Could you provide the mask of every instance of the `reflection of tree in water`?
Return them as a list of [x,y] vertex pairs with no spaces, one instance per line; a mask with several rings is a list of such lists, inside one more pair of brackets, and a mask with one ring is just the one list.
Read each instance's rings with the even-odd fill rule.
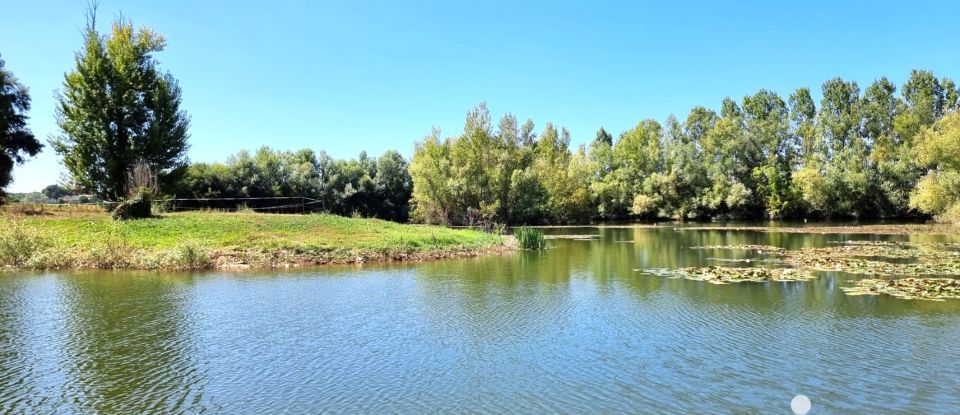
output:
[[203,370],[193,359],[197,350],[191,339],[191,319],[183,308],[187,291],[183,287],[190,277],[178,276],[97,273],[65,277],[66,338],[63,344],[67,379],[67,397],[80,413],[174,413],[198,411],[202,396]]
[[[781,310],[787,305],[798,310],[820,310],[841,315],[864,313],[895,316],[920,310],[932,312],[948,312],[960,308],[960,301],[953,305],[893,303],[880,307],[867,305],[879,301],[886,302],[890,299],[848,296],[838,289],[847,284],[852,276],[836,273],[821,273],[819,279],[803,282],[744,283],[723,285],[646,275],[636,270],[656,268],[674,269],[684,267],[719,266],[780,266],[764,261],[777,258],[769,254],[750,250],[690,249],[699,246],[765,245],[792,249],[831,246],[832,242],[851,240],[892,240],[903,239],[898,236],[779,233],[765,232],[713,230],[685,230],[681,227],[665,226],[656,228],[645,227],[631,228],[589,228],[590,232],[601,236],[596,240],[551,239],[551,249],[542,254],[546,263],[571,265],[569,272],[576,274],[580,271],[593,281],[601,292],[607,292],[617,287],[627,287],[637,298],[646,299],[651,295],[670,294],[680,300],[693,303],[765,311]],[[552,233],[584,233],[578,230],[560,229]],[[941,241],[945,238],[936,237],[932,241]],[[930,238],[922,236],[923,241],[930,242]]]
[[414,269],[418,277],[417,294],[424,314],[457,334],[474,338],[479,341],[508,341],[539,333],[566,317],[572,304],[570,300],[570,259],[544,253],[520,252],[511,255],[499,256],[484,256],[466,259],[424,263]]

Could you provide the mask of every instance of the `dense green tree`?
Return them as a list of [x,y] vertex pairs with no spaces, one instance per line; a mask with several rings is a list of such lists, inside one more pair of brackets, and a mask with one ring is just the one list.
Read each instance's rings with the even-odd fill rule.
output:
[[374,199],[375,216],[382,218],[400,222],[406,222],[409,216],[409,202],[412,192],[412,181],[409,174],[409,165],[399,152],[391,150],[385,153],[377,159],[376,174],[374,178],[375,194],[380,196]]
[[613,136],[605,130],[602,126],[597,132],[595,142],[600,143],[604,143],[609,146],[612,146],[613,142]]
[[37,155],[43,147],[36,139],[27,126],[28,115],[31,99],[27,87],[19,83],[15,76],[4,68],[5,62],[0,58],[0,196],[4,195],[3,190],[12,180],[12,170],[15,164],[21,164],[29,157]]
[[791,174],[800,146],[795,137],[789,133],[789,115],[786,104],[775,92],[762,90],[751,96],[744,97],[743,106],[745,137],[740,163],[746,168],[751,168],[750,181],[746,184],[756,190],[757,203],[769,217],[778,218],[790,213],[794,208],[794,198],[791,187]]
[[450,156],[450,147],[448,141],[439,139],[439,130],[434,129],[429,135],[415,145],[414,155],[411,161],[410,172],[413,182],[412,202],[414,218],[421,222],[443,224],[453,224],[456,219],[457,200],[449,183],[453,178],[453,168]]
[[74,69],[65,75],[63,89],[58,93],[57,122],[62,132],[50,141],[75,180],[99,196],[113,201],[128,195],[127,178],[132,166],[139,161],[147,163],[157,174],[164,185],[179,177],[187,165],[186,156],[189,120],[185,112],[180,109],[181,97],[179,85],[173,76],[161,70],[154,55],[164,49],[165,41],[162,36],[148,28],[135,29],[128,21],[120,19],[114,22],[109,35],[102,35],[96,31],[95,11],[91,11],[83,34],[84,46],[76,55]]
[[412,184],[409,165],[397,151],[388,151],[375,160],[362,153],[352,160],[336,160],[323,152],[317,153],[308,149],[293,151],[276,151],[265,146],[252,153],[243,150],[232,156],[224,163],[195,163],[190,166],[176,191],[178,196],[184,198],[274,198],[289,197],[314,199],[318,201],[302,207],[309,212],[321,210],[342,215],[357,215],[400,221],[408,220]]
[[916,138],[916,163],[928,169],[926,174],[920,181],[910,197],[910,206],[929,214],[939,216],[942,220],[960,224],[960,112],[952,112],[929,127],[922,129]]
[[896,86],[885,77],[874,82],[866,89],[860,105],[863,118],[862,135],[870,147],[870,160],[876,176],[875,185],[883,197],[876,199],[877,214],[884,216],[894,215],[907,210],[909,193],[919,179],[920,171],[913,162],[909,143],[896,130],[896,121],[905,107],[895,94]]
[[749,216],[748,207],[753,199],[753,191],[746,186],[743,180],[752,175],[751,168],[741,165],[742,153],[749,149],[741,148],[744,138],[742,111],[735,101],[725,98],[722,104],[721,116],[716,119],[713,128],[704,134],[702,144],[704,159],[708,160],[707,169],[710,186],[703,198],[703,204],[713,216],[728,217]]
[[595,204],[595,211],[593,215],[601,219],[618,219],[626,216],[628,203],[627,198],[628,194],[625,182],[619,179],[617,165],[613,155],[612,136],[609,143],[604,135],[603,140],[594,140],[591,144],[588,155],[592,175],[590,185],[590,195]]
[[798,88],[789,98],[789,108],[791,124],[791,129],[795,138],[794,142],[798,143],[797,156],[795,160],[797,167],[803,166],[806,160],[824,152],[821,137],[816,126],[816,109],[813,98],[811,96],[809,88]]
[[873,175],[869,158],[869,146],[861,133],[862,115],[859,85],[854,82],[847,82],[837,77],[823,84],[823,93],[818,118],[826,146],[826,153],[821,158],[820,173],[825,180],[816,179],[825,186],[818,191],[825,195],[816,197],[825,202],[820,211],[827,216],[872,216],[876,211],[876,200],[874,196],[878,190],[874,186]]

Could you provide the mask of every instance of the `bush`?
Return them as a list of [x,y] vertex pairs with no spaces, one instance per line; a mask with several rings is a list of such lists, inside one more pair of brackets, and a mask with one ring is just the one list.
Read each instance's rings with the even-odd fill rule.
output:
[[533,250],[541,250],[546,248],[546,244],[542,230],[533,228],[522,227],[514,230],[514,234],[517,239],[519,245],[522,249]]
[[948,223],[956,225],[960,225],[960,202],[954,204],[944,212],[940,214],[935,216],[935,221],[943,223]]
[[141,187],[130,197],[120,202],[113,210],[111,216],[116,220],[125,220],[147,218],[151,216],[152,194],[148,189]]
[[212,264],[210,257],[206,250],[201,247],[191,244],[185,244],[178,247],[173,251],[168,260],[168,268],[179,270],[198,270],[210,268]]
[[12,222],[0,230],[0,265],[16,267],[27,265],[30,260],[44,247],[44,241],[35,229],[28,227],[17,222]]

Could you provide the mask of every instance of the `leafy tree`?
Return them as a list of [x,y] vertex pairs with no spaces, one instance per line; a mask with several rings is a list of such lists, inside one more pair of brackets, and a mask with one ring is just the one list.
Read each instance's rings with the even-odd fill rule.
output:
[[751,169],[741,164],[746,149],[740,147],[744,141],[743,116],[741,109],[732,99],[725,98],[722,104],[721,117],[715,121],[714,126],[701,138],[704,157],[708,162],[708,175],[710,187],[705,193],[702,204],[715,216],[749,216],[748,206],[753,198],[753,191],[745,185],[743,180],[752,176]]
[[376,216],[382,218],[400,222],[406,222],[409,216],[409,202],[412,192],[412,181],[408,172],[409,168],[407,161],[396,151],[391,150],[385,153],[377,159],[376,174],[373,180],[377,197],[374,204]]
[[909,106],[909,111],[916,119],[920,126],[929,126],[943,116],[947,96],[942,84],[931,71],[917,70],[912,70],[908,79],[903,87],[903,96]]
[[443,224],[453,224],[455,219],[456,200],[453,190],[449,184],[453,177],[453,168],[450,156],[450,147],[448,142],[439,138],[440,131],[435,129],[429,135],[415,145],[415,149],[410,168],[410,173],[413,183],[413,189],[411,202],[414,218],[420,222]]
[[591,144],[588,155],[592,176],[590,182],[590,194],[595,206],[594,215],[602,219],[618,219],[627,216],[628,200],[628,193],[626,184],[619,176],[618,164],[613,155],[613,147],[605,138],[601,140],[594,140]]
[[786,103],[774,92],[762,90],[753,95],[745,97],[743,101],[744,125],[746,136],[742,162],[747,167],[752,167],[751,186],[756,189],[757,202],[769,217],[776,218],[790,212],[793,207],[794,198],[791,192],[791,177],[793,165],[800,145],[789,132],[789,118]]
[[[694,106],[682,124],[672,115],[662,124],[648,118],[615,139],[602,127],[587,144],[571,152],[569,133],[548,123],[537,136],[531,120],[519,127],[511,114],[501,119],[498,132],[493,133],[484,104],[469,113],[464,134],[444,140],[434,137],[419,143],[411,167],[417,211],[442,219],[443,223],[471,223],[476,217],[514,223],[551,223],[643,217],[691,218],[696,217],[888,217],[909,215],[918,210],[945,218],[952,211],[958,178],[950,165],[951,141],[934,137],[953,137],[947,116],[959,106],[960,94],[954,82],[925,71],[914,71],[897,96],[897,87],[886,78],[876,79],[862,93],[858,83],[835,78],[822,84],[822,100],[816,105],[809,88],[798,88],[785,100],[773,91],[761,90],[738,102],[725,97],[718,112]],[[936,163],[925,159],[936,153]]]
[[952,112],[941,119],[932,126],[924,128],[916,138],[916,162],[928,169],[926,174],[920,181],[910,196],[910,206],[931,215],[937,215],[942,220],[960,224],[960,112]]
[[50,141],[73,177],[81,184],[103,198],[116,200],[127,195],[126,180],[132,165],[141,160],[152,166],[165,186],[178,178],[188,164],[186,156],[189,120],[185,112],[180,109],[181,93],[177,81],[170,74],[160,70],[154,55],[165,48],[165,38],[148,28],[135,29],[128,21],[120,19],[114,22],[109,35],[102,35],[96,31],[95,10],[91,10],[83,36],[84,46],[76,55],[74,69],[65,75],[63,89],[58,93],[57,122],[62,133]]
[[23,86],[12,73],[4,69],[4,61],[0,58],[0,151],[0,192],[0,196],[4,195],[3,190],[12,180],[12,170],[15,164],[22,164],[29,157],[37,155],[43,147],[35,138],[27,126],[28,115],[31,99],[27,87]]
[[878,212],[881,216],[891,216],[908,210],[909,193],[920,177],[920,172],[911,159],[909,137],[902,137],[896,130],[897,119],[905,107],[904,103],[896,97],[896,86],[885,77],[874,82],[866,89],[860,105],[863,117],[862,135],[871,147],[869,157],[876,176],[874,185],[883,197],[876,200]]
[[630,214],[638,216],[656,216],[656,201],[658,197],[653,183],[644,183],[646,179],[655,173],[660,171],[662,167],[662,157],[661,140],[662,128],[660,124],[654,120],[648,119],[640,122],[636,127],[623,133],[613,149],[614,159],[618,167],[615,175],[617,180],[623,181],[627,192],[625,199],[630,203],[629,208]]
[[788,98],[790,117],[795,142],[799,143],[796,161],[798,167],[803,165],[805,161],[819,154],[824,154],[824,150],[821,139],[822,137],[816,127],[816,108],[813,100],[811,96],[809,88],[799,88]]
[[196,163],[189,167],[177,191],[180,196],[200,198],[289,197],[302,197],[318,200],[320,204],[305,206],[311,210],[322,210],[341,215],[358,214],[367,217],[375,217],[397,221],[407,221],[409,214],[409,203],[412,187],[408,164],[397,151],[388,151],[375,160],[362,153],[357,159],[335,160],[324,152],[316,153],[311,150],[279,151],[264,146],[252,154],[242,150],[223,163]]
[[608,145],[608,146],[612,146],[613,142],[613,136],[609,133],[602,127],[597,131],[595,142],[600,143],[604,143]]

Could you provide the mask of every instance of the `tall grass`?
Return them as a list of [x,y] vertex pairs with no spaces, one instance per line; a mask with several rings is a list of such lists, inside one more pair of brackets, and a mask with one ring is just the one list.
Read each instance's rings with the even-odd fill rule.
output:
[[514,235],[517,239],[520,248],[530,250],[542,250],[546,248],[546,243],[544,237],[543,231],[539,229],[524,227],[514,229]]

